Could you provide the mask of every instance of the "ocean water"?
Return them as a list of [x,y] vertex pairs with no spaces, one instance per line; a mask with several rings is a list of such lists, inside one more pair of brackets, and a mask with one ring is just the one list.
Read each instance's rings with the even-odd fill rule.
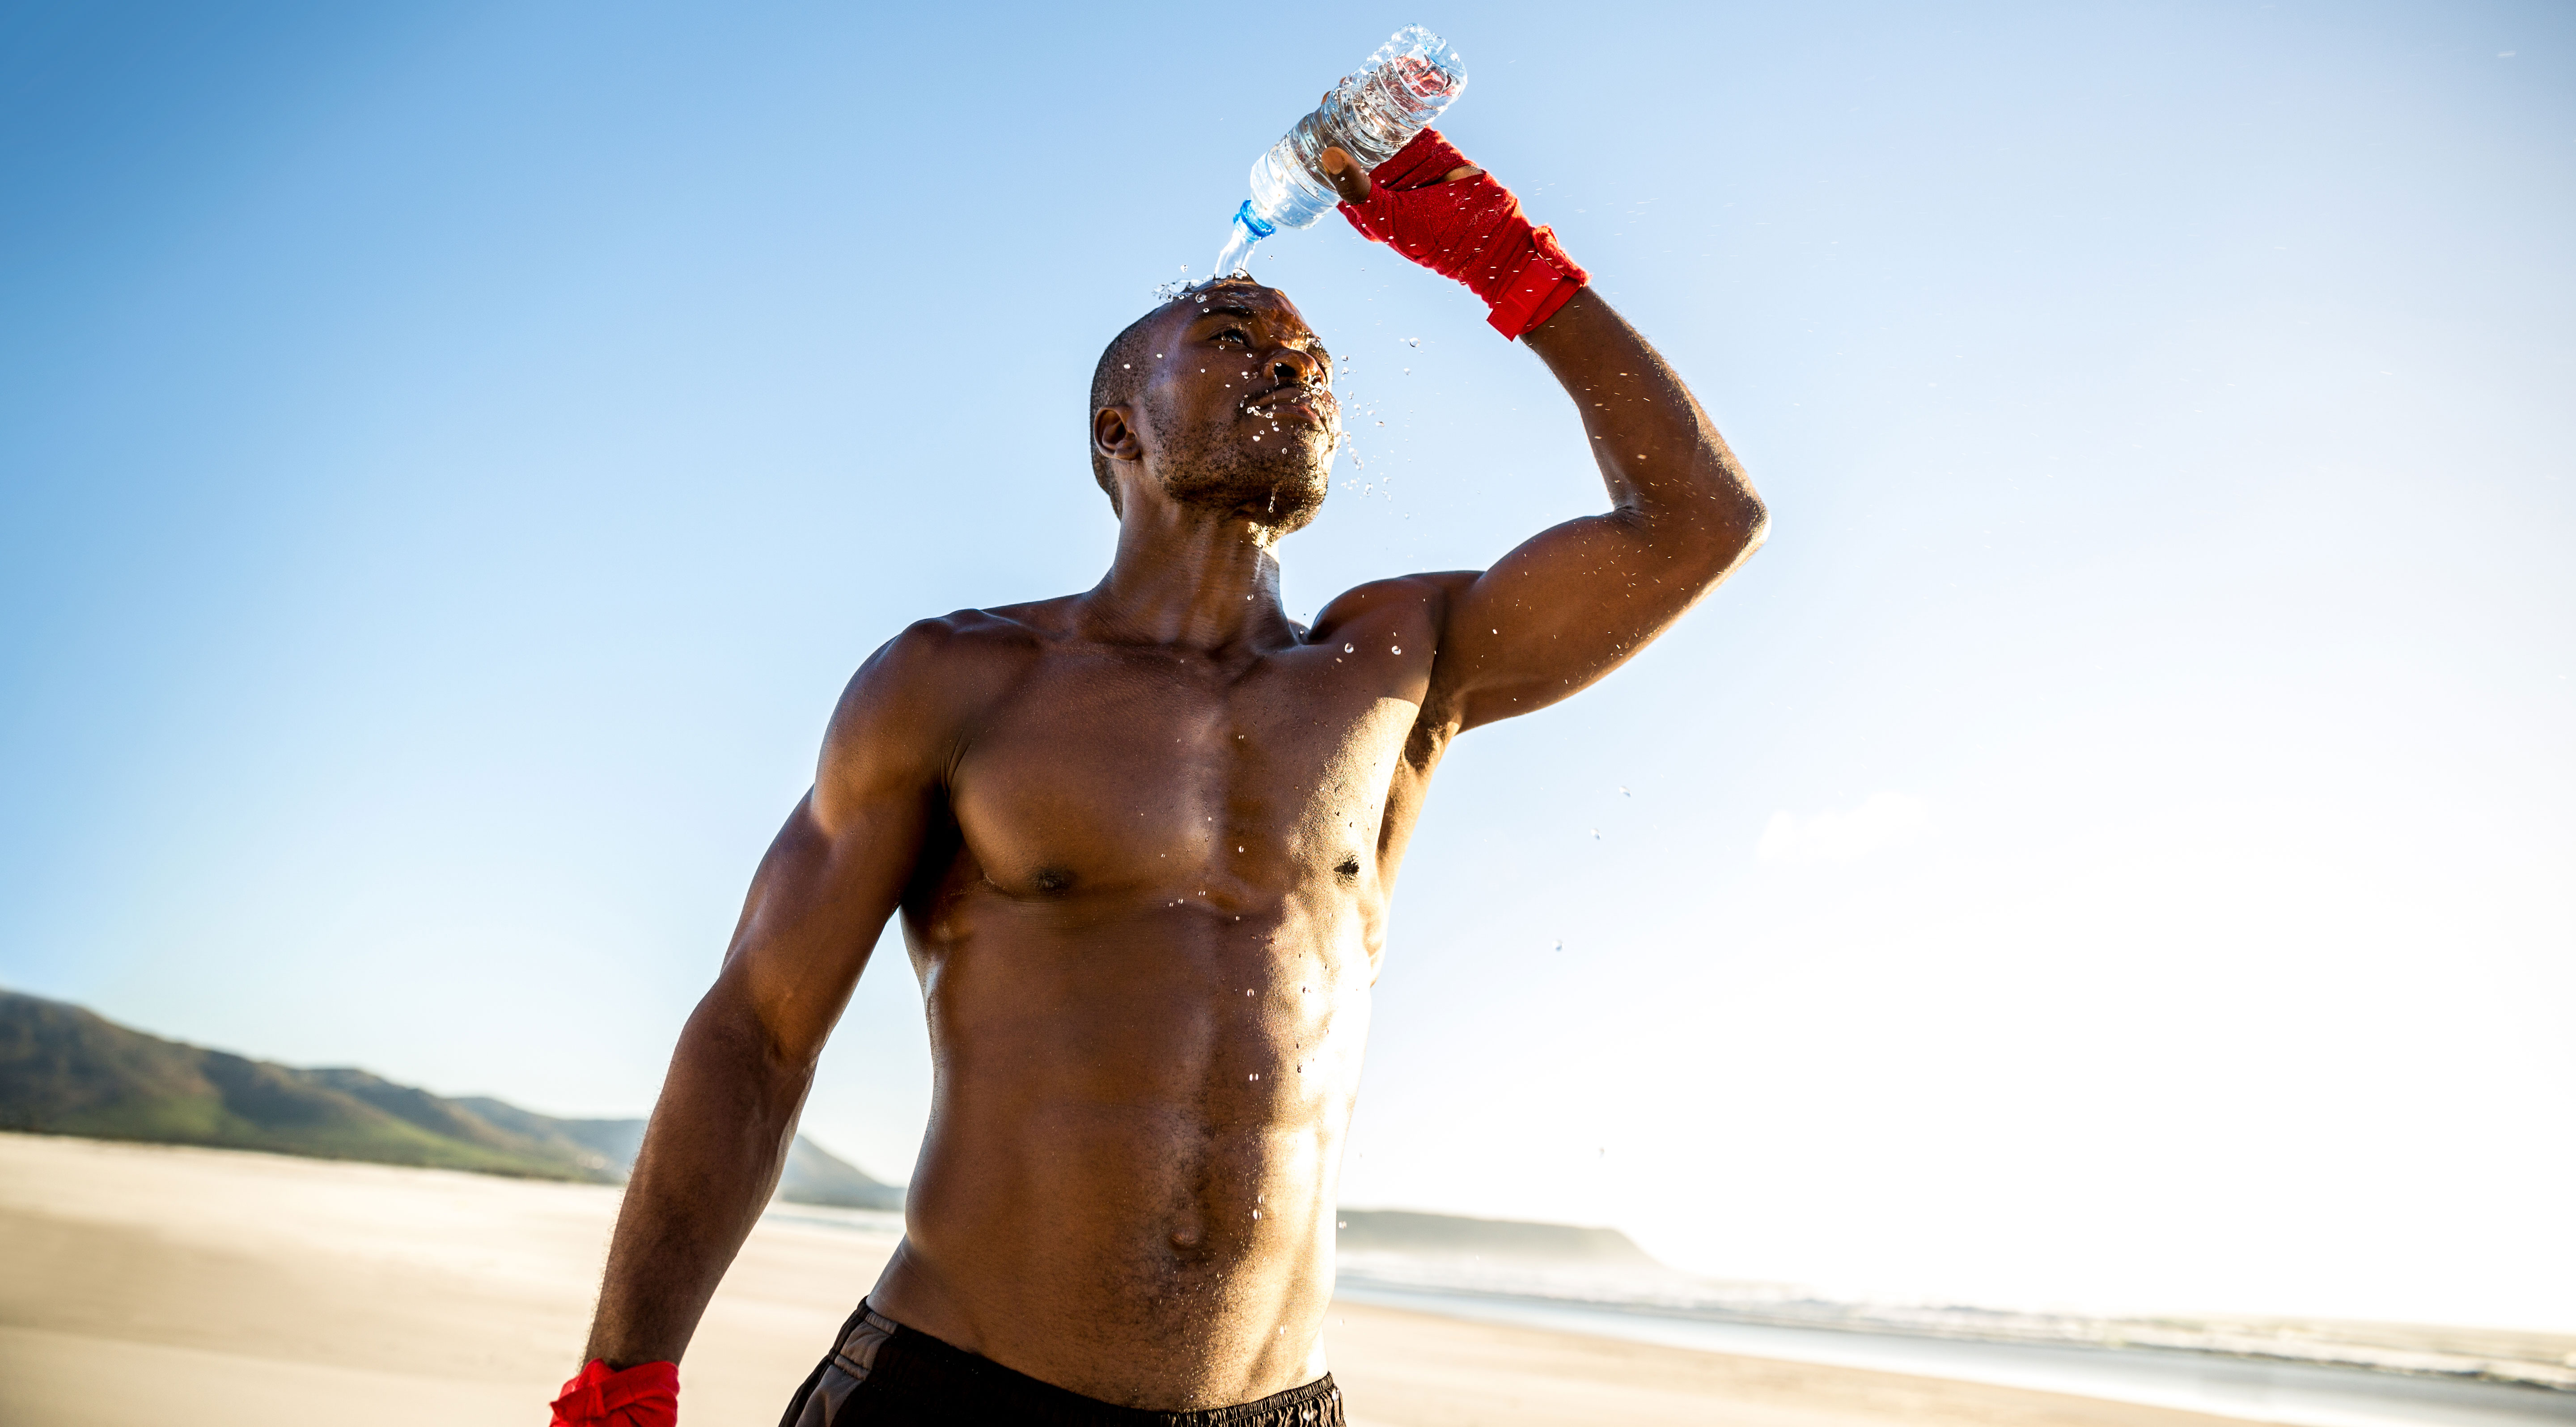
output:
[[2381,1372],[2363,1368],[2284,1362],[2163,1348],[1974,1340],[1913,1334],[1731,1322],[1674,1309],[1407,1286],[1345,1275],[1337,1285],[1338,1299],[1472,1320],[1743,1355],[1987,1383],[2307,1427],[2531,1427],[2535,1424],[2576,1424],[2576,1393],[2477,1380]]
[[[1984,1383],[2185,1410],[2292,1427],[2576,1427],[2576,1392],[2493,1381],[2151,1346],[2110,1346],[2087,1342],[2011,1341],[1920,1331],[1875,1331],[1860,1317],[1841,1327],[1739,1321],[1745,1309],[1766,1306],[1738,1285],[1728,1301],[1709,1296],[1709,1284],[1664,1272],[1641,1275],[1580,1266],[1555,1269],[1345,1252],[1335,1298],[1461,1319],[1741,1355]],[[775,1204],[768,1217],[892,1240],[903,1232],[898,1213]],[[1795,1305],[1785,1297],[1766,1305],[1775,1312]]]

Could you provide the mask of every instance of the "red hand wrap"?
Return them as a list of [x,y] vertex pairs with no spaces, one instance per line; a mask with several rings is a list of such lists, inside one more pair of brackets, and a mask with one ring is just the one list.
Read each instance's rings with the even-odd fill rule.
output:
[[676,1427],[679,1380],[675,1363],[651,1362],[613,1372],[604,1360],[593,1359],[563,1387],[561,1395],[550,1404],[553,1411],[550,1427]]
[[1470,162],[1435,130],[1426,128],[1401,151],[1371,172],[1371,197],[1363,204],[1342,203],[1339,210],[1369,240],[1390,244],[1413,261],[1463,283],[1489,304],[1491,325],[1513,340],[1542,324],[1588,282],[1588,275],[1565,254],[1549,228],[1532,228],[1512,193],[1487,175],[1446,183],[1444,175]]

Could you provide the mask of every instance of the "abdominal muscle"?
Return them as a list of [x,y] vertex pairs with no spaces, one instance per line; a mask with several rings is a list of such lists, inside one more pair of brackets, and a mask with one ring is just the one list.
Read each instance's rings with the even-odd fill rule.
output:
[[924,981],[936,1075],[932,1119],[906,1205],[908,1234],[870,1298],[894,1320],[1053,1384],[1117,1404],[1173,1411],[1246,1402],[1312,1381],[1326,1371],[1318,1332],[1332,1286],[1332,1224],[1342,1143],[1359,1076],[1372,972],[1354,897],[1337,887],[1282,898],[1258,914],[1235,903],[1165,898],[1163,906],[1123,909],[968,892],[907,927]]

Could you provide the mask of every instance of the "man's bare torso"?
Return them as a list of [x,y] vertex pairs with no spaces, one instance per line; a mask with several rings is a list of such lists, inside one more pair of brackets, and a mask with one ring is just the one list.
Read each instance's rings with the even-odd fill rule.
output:
[[1539,531],[1482,572],[1409,576],[1358,587],[1299,630],[1280,607],[1277,544],[1322,508],[1340,428],[1327,351],[1283,293],[1235,279],[1169,301],[1113,341],[1095,375],[1091,459],[1119,517],[1117,553],[1099,586],[1081,596],[915,624],[854,675],[832,719],[814,784],[764,854],[719,975],[684,1027],[612,1243],[589,1355],[607,1365],[676,1360],[769,1190],[824,1046],[890,915],[900,915],[925,998],[934,1058],[933,1112],[907,1202],[908,1237],[869,1297],[893,1321],[1040,1381],[1109,1403],[1163,1411],[1251,1403],[1321,1376],[1340,1156],[1356,1093],[1393,880],[1434,765],[1456,733],[1547,706],[1603,678],[1713,587],[1760,541],[1763,508],[1696,399],[1639,335],[1586,288],[1523,339],[1572,395],[1610,507]]
[[1275,644],[1222,655],[1103,640],[1078,631],[1073,599],[951,617],[906,637],[937,640],[940,666],[976,689],[950,767],[945,826],[936,823],[901,910],[907,942],[925,990],[937,1077],[935,1114],[911,1190],[908,1239],[871,1299],[888,1316],[1051,1381],[1106,1400],[1199,1405],[1246,1401],[1314,1379],[1324,1368],[1316,1331],[1330,1291],[1335,1178],[1358,1083],[1390,885],[1443,737],[1422,719],[1442,576],[1379,583],[1345,596],[1309,634],[1280,628]]

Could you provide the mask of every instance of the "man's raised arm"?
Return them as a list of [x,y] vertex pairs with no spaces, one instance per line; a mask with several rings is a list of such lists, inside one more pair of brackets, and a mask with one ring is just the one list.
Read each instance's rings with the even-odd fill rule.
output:
[[1498,331],[1524,339],[1575,399],[1613,509],[1570,521],[1535,535],[1483,573],[1432,577],[1447,589],[1437,664],[1426,704],[1462,729],[1545,706],[1600,678],[1665,629],[1760,546],[1768,524],[1763,504],[1705,411],[1660,355],[1594,291],[1545,229],[1531,230],[1515,198],[1428,129],[1401,153],[1368,176],[1337,149],[1324,156],[1355,227],[1432,269],[1462,281],[1488,301]]
[[557,1404],[557,1422],[615,1422],[629,1382],[676,1380],[668,1371],[622,1375],[639,1364],[676,1364],[721,1278],[773,1192],[819,1055],[940,817],[952,725],[933,667],[942,637],[936,624],[918,625],[878,651],[853,678],[832,719],[814,787],[789,817],[760,864],[720,973],[683,1028],[619,1214],[587,1351],[590,1362]]
[[1450,597],[1433,697],[1446,694],[1462,729],[1545,706],[1595,681],[1633,655],[1742,563],[1764,539],[1766,512],[1737,461],[1682,380],[1629,324],[1587,286],[1525,339],[1574,398],[1612,504],[1610,512],[1566,521],[1529,539]]

